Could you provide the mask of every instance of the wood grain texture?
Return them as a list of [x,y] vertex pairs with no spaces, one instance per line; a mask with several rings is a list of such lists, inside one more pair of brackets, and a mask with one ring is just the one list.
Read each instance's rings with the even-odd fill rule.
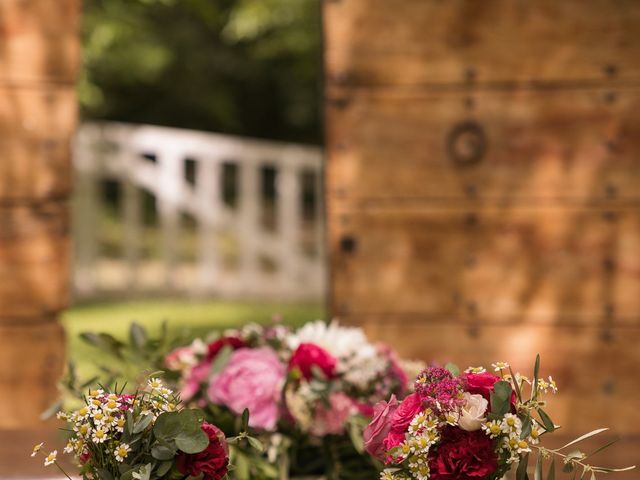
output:
[[[589,431],[602,426],[610,427],[616,434],[627,435],[637,433],[638,427],[635,402],[628,400],[635,396],[640,377],[637,366],[640,361],[640,351],[635,347],[640,340],[640,328],[632,328],[619,331],[608,341],[603,340],[596,329],[588,327],[568,327],[560,325],[533,325],[526,322],[516,326],[481,325],[476,330],[444,321],[438,324],[403,324],[399,328],[400,318],[389,316],[383,321],[352,317],[359,323],[363,323],[368,334],[396,345],[406,356],[417,358],[428,358],[440,363],[451,361],[463,366],[484,366],[489,369],[495,361],[508,361],[516,371],[531,376],[536,353],[540,353],[542,361],[541,375],[552,375],[557,381],[560,389],[557,395],[547,394],[548,410],[554,421],[562,426],[567,435]],[[616,414],[612,415],[611,405],[615,405]]]
[[[543,323],[565,322],[599,326],[609,317],[617,325],[640,325],[640,212],[635,209],[588,209],[555,207],[537,208],[487,207],[479,210],[470,202],[467,208],[398,208],[344,211],[331,226],[332,284],[333,310],[338,313],[367,314],[384,318],[388,315],[411,317],[426,321],[430,318],[447,318],[454,323],[472,320],[490,323],[520,322],[525,317]],[[354,242],[353,249],[345,248],[348,239]]]
[[[0,338],[3,346],[0,350],[0,425],[4,428],[18,428],[23,429],[41,425],[40,416],[51,404],[57,396],[56,380],[61,376],[64,360],[64,336],[62,327],[56,322],[54,317],[40,318],[38,324],[5,325],[0,320]],[[38,438],[32,440],[33,444],[38,443]]]
[[0,88],[0,203],[15,202],[32,202],[67,196],[71,189],[71,142],[77,118],[75,91],[70,87],[59,88],[53,87],[40,89],[18,88]]
[[515,85],[568,84],[605,80],[640,81],[640,64],[636,61],[640,42],[637,31],[640,20],[640,4],[633,0],[544,0],[528,1],[494,0],[344,0],[324,3],[327,81],[334,84],[384,86],[449,85],[474,83],[496,87]]
[[0,5],[0,84],[21,84],[62,83],[71,84],[75,82],[80,56],[80,49],[78,40],[79,30],[79,16],[80,4],[79,0],[1,0]]
[[42,316],[58,312],[68,305],[69,266],[69,222],[67,205],[62,203],[53,203],[33,206],[0,207],[0,325],[7,322],[20,323],[39,322]]
[[[640,88],[619,89],[613,98],[606,88],[570,90],[448,93],[416,92],[351,92],[335,89],[329,91],[327,138],[329,152],[328,195],[353,205],[412,200],[428,200],[442,204],[471,199],[478,204],[548,204],[552,202],[579,203],[640,202],[640,159],[637,154],[640,149]],[[456,150],[465,148],[465,135],[455,133],[458,127],[472,122],[483,130],[486,143],[484,154],[476,163],[459,163]]]

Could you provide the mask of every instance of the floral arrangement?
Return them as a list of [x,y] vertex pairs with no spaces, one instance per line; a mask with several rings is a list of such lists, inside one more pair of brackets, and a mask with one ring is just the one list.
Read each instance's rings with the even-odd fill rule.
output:
[[545,379],[539,376],[539,355],[535,363],[533,380],[512,371],[507,363],[501,362],[492,365],[497,375],[488,372],[482,367],[472,367],[462,373],[453,365],[428,367],[417,376],[414,386],[416,390],[399,403],[395,396],[376,405],[374,418],[364,431],[365,446],[368,453],[387,464],[381,474],[381,480],[465,480],[500,479],[517,463],[516,479],[526,479],[529,455],[536,452],[535,480],[542,480],[543,463],[549,459],[548,479],[555,479],[555,461],[560,458],[565,472],[582,471],[582,478],[589,473],[594,480],[596,474],[627,470],[598,467],[586,463],[588,456],[579,450],[566,453],[564,449],[607,429],[595,430],[558,449],[549,449],[541,445],[542,437],[558,428],[545,411],[544,394],[558,391],[552,376]]
[[[76,458],[83,479],[126,480],[184,479],[190,477],[199,477],[205,480],[220,480],[226,476],[229,468],[229,450],[224,434],[215,426],[206,422],[202,411],[182,408],[178,397],[157,378],[151,378],[142,389],[133,394],[125,394],[121,391],[110,392],[102,388],[89,391],[80,408],[70,412],[60,411],[57,416],[68,422],[70,435],[64,453],[71,454]],[[55,465],[70,479],[57,460],[57,450],[45,455],[44,466]],[[42,452],[42,443],[34,447],[32,457]]]
[[[278,456],[286,456],[289,471],[300,474],[310,474],[302,466],[320,460],[318,471],[341,462],[344,456],[351,456],[354,471],[363,472],[363,463],[369,468],[368,475],[375,472],[362,450],[362,429],[373,414],[373,405],[393,394],[404,398],[410,386],[406,369],[415,375],[423,366],[401,361],[389,346],[369,342],[361,329],[315,321],[295,330],[279,325],[268,327],[249,325],[241,329],[226,331],[224,335],[208,342],[197,340],[187,346],[176,349],[166,356],[166,368],[178,374],[178,383],[183,399],[215,413],[217,419],[224,411],[236,417],[246,408],[251,412],[249,426],[261,431],[268,446],[272,464]],[[291,455],[291,448],[297,448],[296,455]],[[307,456],[300,451],[307,447]]]

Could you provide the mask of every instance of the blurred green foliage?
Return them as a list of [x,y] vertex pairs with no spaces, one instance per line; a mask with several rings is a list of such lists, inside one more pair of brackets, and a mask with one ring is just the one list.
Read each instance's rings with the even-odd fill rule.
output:
[[85,0],[83,16],[84,67],[79,86],[79,95],[84,118],[156,124],[284,140],[319,143],[321,137],[319,116],[321,65],[320,0]]

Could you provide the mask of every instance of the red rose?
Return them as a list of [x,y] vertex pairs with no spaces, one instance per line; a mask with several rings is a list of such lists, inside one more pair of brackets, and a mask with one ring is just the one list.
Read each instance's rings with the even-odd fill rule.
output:
[[234,350],[245,347],[246,343],[239,338],[235,337],[221,337],[207,345],[207,351],[206,360],[209,361],[213,360],[222,349],[224,347],[228,345]]
[[227,474],[229,461],[227,444],[224,434],[215,426],[205,422],[202,425],[202,430],[206,433],[209,438],[209,444],[206,449],[199,453],[193,454],[187,454],[181,451],[177,458],[176,466],[179,472],[185,475],[196,477],[202,474],[204,480],[220,480]]
[[421,397],[416,393],[412,393],[403,400],[396,410],[392,418],[391,431],[395,433],[402,434],[406,433],[408,427],[411,421],[417,413],[423,410],[423,405]]
[[337,360],[324,349],[312,343],[301,343],[293,354],[289,362],[289,370],[298,369],[304,378],[308,380],[312,377],[312,367],[315,366],[328,378],[334,378]]
[[[467,387],[466,389],[469,393],[482,395],[486,400],[490,402],[490,394],[494,391],[494,384],[502,379],[495,375],[486,372],[484,373],[471,373],[463,374],[463,377],[466,383]],[[515,392],[512,392],[511,400],[512,410],[515,411],[516,397]],[[489,410],[490,412],[490,403],[489,404]]]
[[485,478],[497,470],[497,459],[492,440],[483,432],[479,430],[470,432],[454,427],[450,427],[443,430],[439,447],[430,453],[429,459],[430,475],[433,480],[477,480]]
[[375,405],[374,410],[373,418],[370,423],[364,430],[363,434],[365,450],[371,455],[381,460],[385,458],[387,450],[382,443],[389,433],[391,428],[391,419],[398,406],[398,402],[394,394],[388,402],[382,401]]

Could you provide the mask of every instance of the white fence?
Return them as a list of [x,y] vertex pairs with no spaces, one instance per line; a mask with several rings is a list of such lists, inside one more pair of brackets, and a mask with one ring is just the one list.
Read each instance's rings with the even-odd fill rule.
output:
[[74,159],[76,189],[74,196],[74,289],[76,298],[162,294],[213,295],[222,297],[302,299],[319,299],[325,291],[325,266],[322,181],[322,154],[319,148],[162,127],[102,123],[82,125],[76,139]]

